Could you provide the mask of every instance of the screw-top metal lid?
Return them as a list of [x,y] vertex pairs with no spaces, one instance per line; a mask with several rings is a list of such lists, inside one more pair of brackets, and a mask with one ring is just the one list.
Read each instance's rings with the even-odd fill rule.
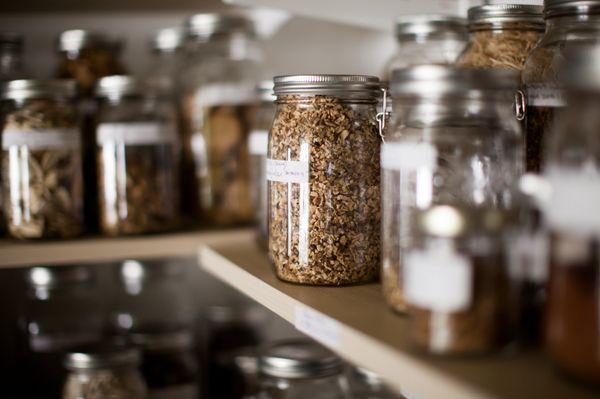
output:
[[194,338],[192,333],[189,329],[175,328],[156,328],[145,328],[139,329],[129,332],[128,336],[131,343],[144,351],[151,352],[164,352],[184,350],[192,348],[194,344]]
[[278,76],[274,78],[274,91],[276,96],[285,95],[322,95],[341,96],[376,100],[381,96],[380,79],[374,76],[360,75],[315,74],[313,75],[294,75]]
[[182,47],[184,40],[184,36],[182,28],[172,27],[174,28],[169,28],[161,29],[157,31],[152,39],[152,50],[159,53],[162,52],[166,53],[171,52],[177,51]]
[[111,75],[100,79],[96,85],[95,92],[96,96],[101,97],[115,97],[127,95],[167,95],[171,93],[172,87],[172,80],[167,77],[156,77],[144,79],[134,77],[125,75]]
[[544,0],[544,18],[549,18],[570,15],[600,14],[600,1],[596,0]]
[[71,98],[76,96],[77,92],[76,81],[69,79],[58,79],[44,80],[22,79],[6,81],[1,87],[0,94],[1,99],[22,100],[33,98],[59,98],[64,97]]
[[198,40],[206,40],[215,35],[234,32],[243,32],[251,35],[255,35],[255,27],[253,22],[245,16],[219,13],[201,13],[190,16],[185,23],[186,32],[188,37],[194,38]]
[[67,368],[71,370],[80,370],[127,367],[136,367],[140,362],[140,353],[137,349],[115,344],[97,344],[82,347],[66,354],[64,363]]
[[66,30],[59,35],[57,47],[59,52],[67,52],[78,51],[86,48],[95,47],[108,48],[115,51],[119,50],[122,44],[122,40],[117,38],[112,37],[102,33],[89,31],[80,29],[74,29],[72,30]]
[[456,238],[471,233],[498,233],[504,228],[509,220],[506,211],[502,211],[490,209],[476,209],[464,208],[448,205],[438,205],[430,208],[419,213],[418,217],[419,225],[424,234],[431,236],[443,238]]
[[274,82],[271,80],[261,81],[257,86],[256,89],[258,96],[261,100],[266,102],[270,102],[275,101],[276,97],[274,93]]
[[19,33],[15,32],[7,31],[0,31],[0,49],[10,49],[16,51],[21,51],[23,47],[24,41],[23,35]]
[[532,24],[538,29],[543,31],[545,28],[545,23],[543,17],[543,6],[523,4],[491,4],[472,7],[468,10],[469,30],[476,30],[483,25],[509,23],[518,22]]
[[28,270],[26,278],[28,284],[33,287],[38,288],[44,288],[51,289],[73,284],[83,284],[91,282],[93,279],[93,273],[90,268],[82,266],[69,266],[65,267],[34,267]]
[[433,14],[429,15],[406,15],[398,18],[396,22],[396,27],[395,31],[398,39],[401,39],[407,36],[419,36],[435,34],[453,34],[461,36],[466,39],[467,35],[467,20],[461,17],[439,14]]
[[278,342],[264,348],[259,360],[259,366],[261,373],[274,377],[294,379],[323,377],[338,374],[343,371],[343,364],[340,358],[324,347],[311,341],[300,339],[288,340]]
[[405,95],[422,97],[452,95],[474,97],[481,97],[491,94],[511,92],[511,96],[518,87],[519,79],[519,71],[500,69],[478,69],[456,68],[451,66],[433,65],[419,65],[393,71],[390,85],[392,96],[401,96]]

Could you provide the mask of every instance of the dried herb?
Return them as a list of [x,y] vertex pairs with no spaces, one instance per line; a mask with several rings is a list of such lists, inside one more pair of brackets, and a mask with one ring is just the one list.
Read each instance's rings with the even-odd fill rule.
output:
[[283,96],[272,127],[269,148],[269,158],[277,160],[299,160],[301,147],[308,148],[308,183],[297,184],[271,181],[269,185],[269,254],[278,277],[289,282],[320,285],[342,285],[371,281],[378,276],[380,253],[380,179],[379,156],[380,140],[375,122],[375,105],[350,105],[335,97],[323,96],[303,97]]
[[62,399],[78,399],[82,398],[89,399],[141,399],[146,397],[145,388],[137,373],[125,370],[97,370],[86,373],[84,375],[70,374],[65,384]]

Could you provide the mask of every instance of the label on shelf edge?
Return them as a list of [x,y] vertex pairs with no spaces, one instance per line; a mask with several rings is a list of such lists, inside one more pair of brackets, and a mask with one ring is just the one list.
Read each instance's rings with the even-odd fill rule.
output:
[[341,339],[340,335],[341,329],[340,323],[333,319],[321,313],[301,304],[296,304],[294,310],[294,325],[297,330],[304,333],[317,341],[330,347],[336,349],[340,348],[341,343]]
[[11,128],[7,128],[2,133],[2,149],[8,149],[13,146],[28,146],[31,150],[46,149],[67,148],[72,149],[76,149],[80,147],[80,132],[78,128],[64,128],[32,130]]
[[266,177],[268,181],[288,183],[308,183],[309,179],[309,165],[308,161],[289,161],[283,160],[267,159],[266,166]]

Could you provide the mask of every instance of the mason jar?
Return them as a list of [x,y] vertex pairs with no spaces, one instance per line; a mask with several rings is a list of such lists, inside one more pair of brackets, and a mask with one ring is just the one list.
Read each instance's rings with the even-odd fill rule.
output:
[[15,80],[5,83],[1,94],[4,112],[4,123],[2,127],[2,182],[4,195],[3,204],[8,231],[11,236],[22,239],[51,238],[65,238],[77,236],[83,231],[83,198],[80,136],[78,112],[73,102],[76,91],[75,82],[67,80]]
[[430,65],[413,67],[395,72],[391,85],[395,113],[392,127],[382,148],[381,162],[382,168],[382,283],[386,299],[394,310],[402,312],[406,311],[406,301],[403,289],[403,268],[408,252],[415,244],[416,213],[437,204],[451,204],[459,202],[475,207],[488,207],[494,209],[509,209],[513,201],[513,186],[522,172],[522,142],[520,126],[512,111],[513,98],[518,84],[518,72],[509,70],[479,70]]
[[67,354],[64,363],[69,373],[64,384],[62,399],[93,399],[100,398],[123,399],[146,399],[146,387],[140,373],[137,368],[140,362],[140,354],[136,349],[110,344],[97,344],[82,347]]
[[190,199],[195,199],[197,208],[203,221],[210,224],[222,226],[248,223],[253,221],[249,166],[248,137],[254,124],[257,101],[255,88],[263,73],[262,52],[255,41],[254,23],[242,16],[211,13],[193,15],[187,22],[187,33],[202,45],[199,59],[191,53],[183,73],[184,109],[190,124],[188,136],[184,145],[189,148],[192,164],[190,176],[194,181],[189,182],[192,190]]
[[5,81],[25,78],[24,62],[23,58],[24,42],[23,36],[19,33],[3,31],[5,32],[0,32],[0,81]]
[[490,4],[469,8],[468,15],[470,38],[469,44],[457,61],[457,65],[461,67],[486,69],[491,68],[503,68],[521,71],[529,54],[544,33],[545,25],[542,15],[543,8],[541,6],[522,4]]
[[176,129],[177,119],[170,85],[165,80],[142,80],[126,76],[113,76],[100,79],[95,93],[102,101],[97,119],[96,138],[100,226],[103,233],[109,235],[149,233],[173,229],[179,223],[179,143]]
[[370,282],[378,277],[380,249],[380,226],[379,155],[381,139],[376,120],[377,104],[381,94],[378,78],[364,75],[289,75],[274,78],[274,90],[277,97],[277,108],[270,134],[267,167],[269,202],[269,256],[277,277],[285,281],[311,285],[343,285]]
[[560,111],[565,108],[565,100],[557,78],[559,68],[565,57],[564,52],[570,47],[582,42],[596,42],[600,34],[600,4],[592,1],[578,0],[545,0],[544,17],[546,21],[546,31],[542,38],[529,55],[522,73],[522,81],[525,91],[526,100],[525,133],[526,167],[528,172],[539,173],[544,167],[544,150],[547,135],[551,133],[552,124]]
[[259,360],[259,370],[261,377],[259,399],[297,399],[301,398],[324,399],[349,399],[353,397],[350,391],[348,380],[343,373],[344,369],[341,359],[325,348],[308,340],[296,339],[276,342],[265,347],[261,352]]

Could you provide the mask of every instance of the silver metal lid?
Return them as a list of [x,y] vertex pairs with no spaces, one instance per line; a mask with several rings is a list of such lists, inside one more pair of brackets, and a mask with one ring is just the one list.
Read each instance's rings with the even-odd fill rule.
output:
[[419,36],[435,34],[454,34],[467,37],[467,22],[465,18],[455,16],[439,14],[426,15],[406,15],[398,18],[396,22],[396,36],[400,39],[406,36]]
[[111,37],[102,33],[79,29],[74,29],[72,30],[66,30],[59,35],[57,42],[58,51],[63,52],[68,52],[77,51],[91,47],[97,47],[108,48],[116,51],[119,50],[122,45],[122,40],[117,38]]
[[267,80],[260,82],[257,86],[256,90],[259,97],[261,101],[270,102],[275,101],[276,97],[274,93],[274,82],[271,80]]
[[22,50],[24,42],[24,39],[22,34],[16,32],[6,31],[0,31],[0,49],[12,49],[18,51]]
[[171,330],[165,329],[146,330],[137,330],[129,333],[128,336],[130,341],[133,345],[138,346],[143,350],[149,352],[159,352],[183,350],[189,349],[194,346],[194,338],[192,332],[188,329]]
[[255,27],[253,22],[249,19],[241,15],[226,14],[220,13],[199,13],[189,17],[185,23],[186,32],[187,36],[198,40],[206,40],[215,35],[234,32],[242,32],[253,35],[255,34]]
[[475,30],[482,25],[499,24],[510,22],[519,22],[536,25],[539,30],[545,30],[545,23],[543,17],[543,6],[523,4],[489,4],[472,7],[468,10],[469,30]]
[[33,287],[38,288],[46,288],[50,289],[73,284],[83,284],[91,282],[93,279],[93,273],[90,268],[81,266],[69,266],[65,267],[34,267],[28,270],[26,278],[28,284]]
[[71,370],[80,370],[127,367],[136,367],[140,362],[140,354],[139,350],[118,345],[103,344],[82,347],[67,354],[64,363],[67,368]]
[[263,349],[259,361],[259,368],[262,374],[274,377],[294,379],[323,377],[338,374],[343,371],[343,364],[340,358],[324,347],[308,340],[300,339],[281,341],[273,344]]
[[600,13],[600,1],[596,0],[544,0],[544,18],[550,18],[569,15],[575,15],[598,14]]
[[20,79],[5,82],[1,87],[0,93],[1,99],[23,100],[33,98],[59,98],[64,97],[71,98],[76,96],[77,92],[76,82],[74,80],[66,79],[36,80],[32,79]]
[[438,65],[420,65],[393,71],[390,85],[392,96],[401,96],[405,95],[422,97],[452,95],[476,97],[511,91],[513,96],[519,84],[519,71],[500,69],[469,69]]
[[375,100],[381,97],[380,79],[374,76],[360,75],[315,74],[313,75],[294,75],[278,76],[274,78],[274,92],[276,96],[287,95],[319,95],[344,96]]
[[152,39],[152,50],[155,52],[172,52],[176,51],[182,47],[184,40],[184,36],[182,28],[173,27],[175,28],[167,28],[157,31]]
[[421,212],[418,214],[419,225],[424,234],[431,236],[445,238],[456,238],[472,232],[485,233],[495,233],[499,232],[506,226],[508,219],[506,211],[502,211],[490,209],[478,209],[464,208],[448,205],[438,205]]
[[100,79],[97,84],[95,90],[96,97],[117,97],[127,95],[143,95],[150,94],[155,95],[170,94],[172,87],[172,80],[167,77],[155,77],[148,79],[143,79],[126,75],[111,75]]

